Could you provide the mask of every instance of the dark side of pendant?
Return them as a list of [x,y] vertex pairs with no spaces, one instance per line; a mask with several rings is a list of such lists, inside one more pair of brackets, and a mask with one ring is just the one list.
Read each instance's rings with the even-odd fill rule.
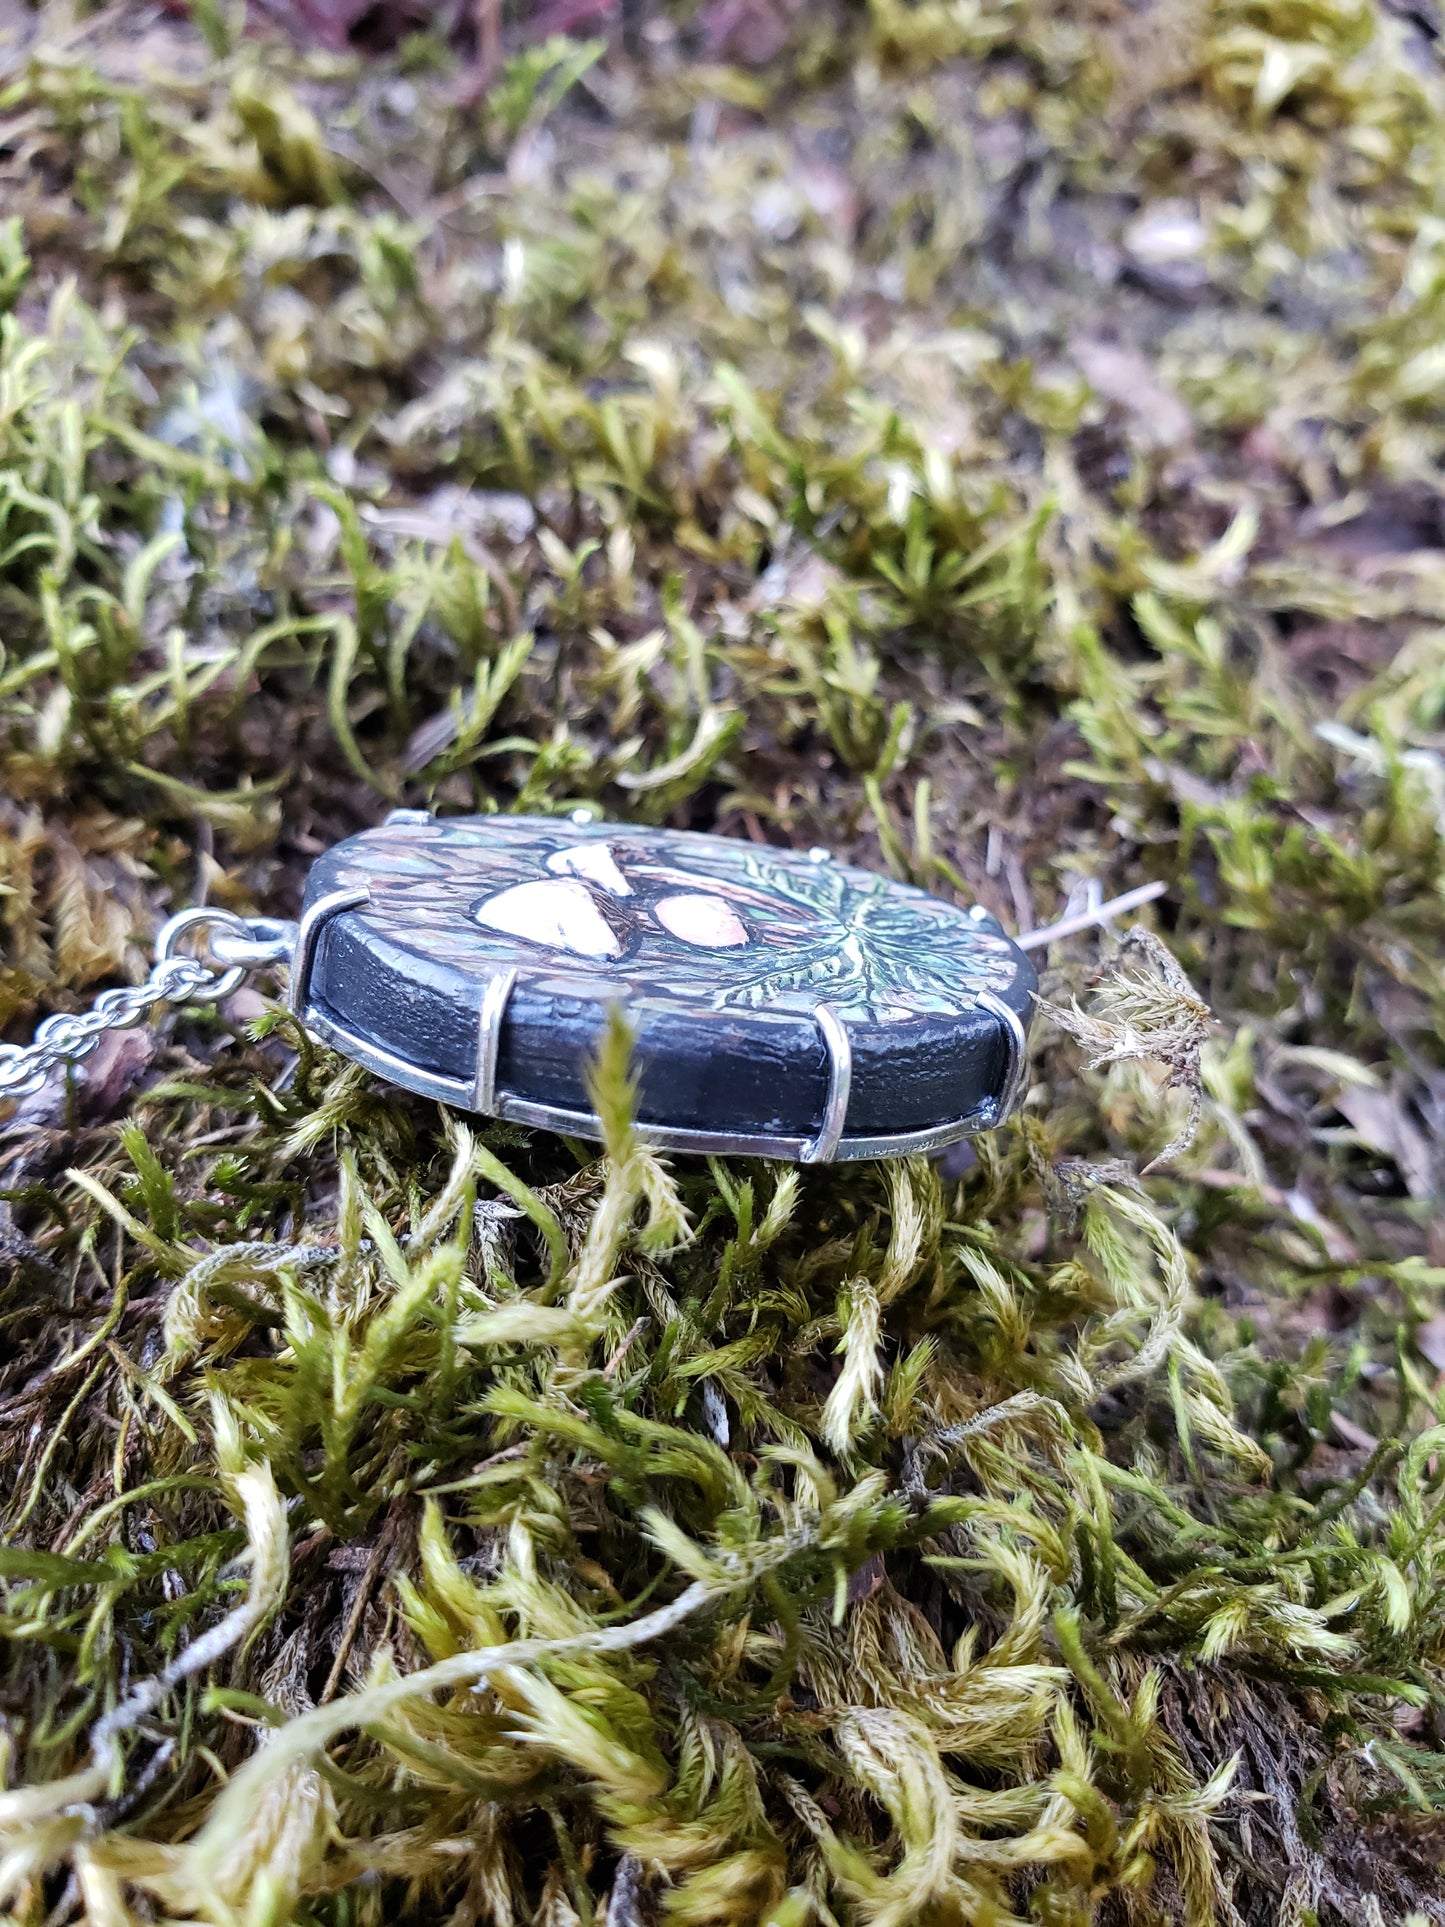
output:
[[586,1082],[612,1008],[623,1010],[636,1038],[639,1135],[660,1148],[822,1162],[930,1151],[1000,1123],[1020,1096],[1036,972],[993,917],[831,858],[711,836],[573,818],[444,817],[398,810],[383,824],[335,846],[309,876],[292,969],[292,1006],[311,1032],[389,1081],[456,1108],[587,1138],[601,1134]]

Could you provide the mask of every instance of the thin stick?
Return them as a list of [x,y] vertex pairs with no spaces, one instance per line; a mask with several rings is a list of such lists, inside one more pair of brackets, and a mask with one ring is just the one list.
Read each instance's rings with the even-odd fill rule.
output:
[[1043,947],[1059,939],[1099,926],[1112,918],[1156,899],[1165,894],[1168,886],[1163,880],[1155,880],[1100,905],[1052,924],[1015,937],[1014,941],[1019,948],[1028,951]]
[[477,0],[476,15],[477,48],[476,53],[478,97],[489,91],[501,68],[501,0]]
[[324,1705],[331,1700],[340,1683],[366,1609],[371,1600],[378,1575],[389,1547],[388,1521],[384,1521],[370,1555],[350,1610],[327,1678],[317,1703]]

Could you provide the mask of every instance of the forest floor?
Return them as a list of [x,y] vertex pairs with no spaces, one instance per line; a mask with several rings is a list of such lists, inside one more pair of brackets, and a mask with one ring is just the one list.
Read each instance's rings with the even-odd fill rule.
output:
[[1142,938],[1078,935],[1049,950],[1027,1099],[1011,1125],[946,1158],[831,1170],[654,1157],[630,1136],[625,1062],[598,1066],[606,1153],[403,1098],[306,1040],[261,986],[124,1034],[14,1107],[0,1143],[0,1895],[15,1923],[654,1925],[1369,1927],[1445,1921],[1445,1008],[1445,75],[1432,0],[564,1],[475,19],[306,0],[284,34],[227,6],[0,4],[0,1021],[9,1040],[145,971],[157,924],[188,902],[294,916],[309,861],[398,804],[447,812],[572,809],[837,852],[1037,928],[1088,899],[1162,881]]

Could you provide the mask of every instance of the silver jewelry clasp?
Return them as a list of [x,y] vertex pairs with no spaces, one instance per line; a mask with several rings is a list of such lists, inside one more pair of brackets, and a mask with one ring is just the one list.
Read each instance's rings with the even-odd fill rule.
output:
[[[219,907],[196,906],[177,913],[164,924],[156,939],[155,954],[158,965],[183,954],[220,968],[222,973],[214,983],[197,988],[192,994],[194,1001],[215,1002],[231,994],[249,971],[290,959],[295,944],[297,925],[291,921],[267,917],[245,918]],[[192,937],[192,944],[183,952],[182,939]]]

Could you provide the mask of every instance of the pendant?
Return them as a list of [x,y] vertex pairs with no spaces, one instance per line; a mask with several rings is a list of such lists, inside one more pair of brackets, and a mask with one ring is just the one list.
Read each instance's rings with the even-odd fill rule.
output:
[[931,1151],[1002,1122],[1020,1096],[1036,971],[992,916],[830,858],[708,835],[599,823],[585,810],[569,818],[445,817],[402,810],[323,854],[312,869],[291,957],[291,1008],[314,1035],[391,1083],[459,1109],[588,1139],[601,1136],[585,1082],[613,1007],[620,1007],[635,1034],[639,1137],[661,1149],[825,1162]]

